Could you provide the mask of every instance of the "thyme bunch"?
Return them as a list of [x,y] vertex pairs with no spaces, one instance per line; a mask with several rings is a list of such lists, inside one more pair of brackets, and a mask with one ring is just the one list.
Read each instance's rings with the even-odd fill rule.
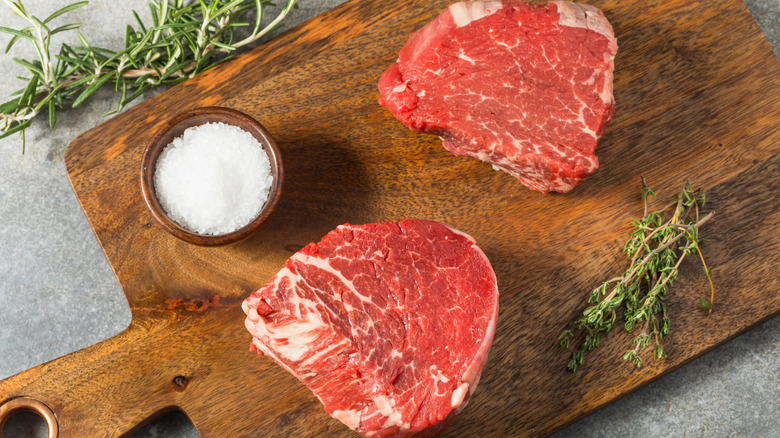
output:
[[[152,23],[146,26],[134,10],[135,26],[128,24],[125,29],[124,47],[117,51],[92,45],[81,33],[77,34],[79,45],[63,44],[57,54],[52,54],[50,44],[53,35],[79,28],[80,24],[74,23],[53,27],[52,20],[86,5],[88,1],[80,1],[61,8],[42,20],[27,12],[20,0],[1,0],[13,13],[25,19],[29,25],[21,29],[0,28],[0,32],[12,35],[5,49],[6,54],[17,41],[26,40],[31,44],[37,56],[36,60],[12,59],[29,71],[29,77],[18,77],[27,84],[11,96],[17,96],[0,105],[0,139],[20,131],[24,143],[24,131],[41,112],[48,113],[50,127],[54,129],[57,111],[81,105],[102,86],[110,82],[119,94],[116,108],[104,115],[117,113],[148,89],[161,84],[175,84],[193,76],[229,58],[220,55],[230,53],[257,40],[278,26],[296,4],[297,0],[287,0],[278,15],[267,25],[261,26],[264,6],[274,4],[269,0],[201,0],[190,2],[183,0],[149,0]],[[244,38],[236,41],[235,29],[251,26],[252,32]]]
[[[711,313],[714,296],[714,288],[711,278],[711,270],[707,267],[700,249],[699,228],[713,216],[712,212],[700,218],[700,209],[706,203],[704,190],[694,190],[688,182],[675,201],[657,211],[648,211],[648,198],[656,196],[642,177],[642,197],[644,204],[643,218],[631,220],[635,229],[622,250],[630,260],[629,268],[621,275],[608,280],[590,292],[587,307],[580,318],[573,322],[573,330],[585,335],[572,353],[567,368],[574,372],[583,362],[585,353],[594,350],[599,344],[601,334],[610,331],[618,319],[618,314],[621,310],[625,330],[630,331],[641,326],[640,333],[635,337],[632,348],[626,351],[622,358],[641,368],[643,361],[640,353],[652,344],[653,358],[658,359],[666,356],[662,346],[662,339],[669,333],[670,321],[664,301],[665,295],[678,275],[680,265],[686,256],[698,252],[712,291],[709,302],[700,298],[700,305]],[[571,329],[565,329],[558,335],[559,347],[569,349],[575,335]]]

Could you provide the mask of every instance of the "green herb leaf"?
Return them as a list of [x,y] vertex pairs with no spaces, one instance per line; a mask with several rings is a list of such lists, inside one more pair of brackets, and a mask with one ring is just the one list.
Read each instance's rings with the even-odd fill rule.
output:
[[55,101],[53,100],[49,100],[48,104],[49,114],[49,123],[50,129],[54,129],[56,120],[56,116]]
[[223,44],[223,43],[217,41],[213,41],[212,44],[228,51],[232,51],[236,49],[235,47],[227,44]]
[[0,104],[0,114],[8,114],[14,111],[19,105],[18,99],[13,99],[11,100]]
[[13,46],[19,39],[19,37],[15,35],[9,40],[4,52],[6,55]]
[[44,76],[43,70],[41,69],[40,65],[35,65],[25,60],[17,58],[11,58],[14,62],[26,68],[32,72],[34,77],[37,76]]
[[[66,103],[72,100],[71,107],[78,107],[106,82],[114,79],[119,94],[115,113],[152,86],[164,83],[178,83],[231,57],[222,55],[254,42],[277,27],[293,7],[297,6],[297,0],[286,0],[281,12],[263,28],[262,23],[264,5],[273,3],[263,0],[218,0],[191,2],[160,0],[151,0],[149,4],[152,18],[152,25],[148,27],[134,10],[135,28],[128,24],[124,30],[124,46],[117,50],[92,46],[81,33],[76,33],[80,46],[62,45],[58,53],[50,53],[51,35],[79,28],[79,23],[64,24],[51,30],[48,26],[56,19],[86,5],[87,1],[79,1],[60,8],[41,20],[26,11],[21,1],[3,0],[4,4],[14,13],[25,19],[29,25],[18,30],[0,26],[0,31],[11,35],[6,52],[18,41],[28,40],[37,56],[35,60],[14,60],[29,71],[25,86],[10,95],[20,97],[2,105],[0,113],[0,133],[19,132],[23,134],[30,121],[40,113],[48,111],[50,126],[55,127],[55,110],[67,108]],[[236,28],[252,26],[252,33],[238,43],[233,40]]]
[[74,108],[79,106],[89,97],[95,92],[104,84],[111,79],[112,76],[109,74],[105,74],[98,79],[98,80],[91,84],[76,98],[72,104]]
[[51,35],[52,35],[65,31],[76,29],[81,27],[81,24],[77,23],[70,23],[72,24],[68,24],[58,27],[51,31]]
[[66,6],[56,11],[48,16],[42,23],[47,23],[56,18],[64,14],[82,7],[88,4],[88,1],[81,1]]
[[[696,253],[700,256],[704,271],[710,282],[713,297],[709,302],[700,299],[701,306],[710,311],[714,293],[710,270],[706,266],[701,251],[699,233],[700,227],[713,216],[712,212],[699,219],[699,208],[703,205],[704,197],[688,183],[675,200],[676,208],[671,211],[665,208],[658,211],[648,211],[647,198],[656,196],[642,177],[641,195],[644,205],[644,214],[642,218],[630,221],[635,228],[622,250],[630,259],[629,267],[621,276],[610,279],[592,290],[588,298],[589,306],[584,309],[581,316],[571,324],[577,332],[585,332],[584,339],[575,347],[567,367],[572,372],[583,363],[584,352],[595,350],[599,343],[599,334],[610,331],[616,321],[618,313],[622,313],[625,330],[630,331],[641,329],[634,339],[632,349],[623,354],[623,359],[639,367],[644,363],[640,353],[654,342],[653,357],[659,359],[666,356],[661,343],[662,339],[669,333],[670,321],[666,313],[665,295],[677,277],[680,265],[686,255]],[[562,331],[558,338],[560,347],[569,348],[574,333],[567,329]]]
[[18,38],[23,38],[31,40],[35,40],[35,38],[32,34],[28,32],[20,31],[5,27],[0,27],[0,32],[7,33],[13,35]]
[[29,82],[23,94],[19,101],[22,104],[26,106],[31,106],[33,100],[37,93],[37,89],[39,81],[39,76],[33,76]]
[[0,134],[0,139],[7,137],[17,132],[23,131],[28,127],[29,127],[32,122],[32,120],[28,120]]

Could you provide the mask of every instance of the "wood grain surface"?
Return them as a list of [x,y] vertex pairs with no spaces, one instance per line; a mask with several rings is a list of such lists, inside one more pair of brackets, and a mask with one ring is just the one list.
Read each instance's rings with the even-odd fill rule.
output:
[[[378,103],[377,78],[393,61],[409,34],[440,13],[449,1],[409,1],[352,0],[259,47],[139,105],[80,136],[68,148],[65,163],[76,194],[127,297],[133,321],[119,336],[0,381],[0,403],[23,396],[42,401],[56,413],[61,437],[118,437],[171,408],[185,411],[202,437],[271,437],[354,436],[344,425],[328,416],[311,393],[277,365],[249,350],[250,335],[244,329],[240,301],[270,278],[295,251],[339,225],[415,217],[441,221],[473,235],[496,269],[501,296],[497,333],[479,388],[446,437],[544,436],[676,368],[779,312],[780,222],[780,65],[741,0],[594,0],[613,24],[619,43],[615,74],[616,115],[597,148],[601,168],[568,194],[539,194],[486,164],[447,153],[436,137],[410,132]],[[227,247],[197,247],[174,238],[154,223],[141,198],[138,177],[142,149],[158,127],[183,110],[212,105],[234,108],[257,118],[277,139],[285,164],[285,189],[276,212],[256,236]],[[619,251],[630,228],[629,217],[640,215],[639,176],[643,174],[661,197],[675,195],[687,179],[708,189],[708,206],[717,212],[701,233],[711,240],[703,245],[718,290],[711,318],[697,309],[698,298],[708,296],[706,280],[692,259],[666,299],[673,326],[665,344],[668,358],[637,369],[619,359],[634,335],[614,330],[574,375],[565,370],[568,353],[557,350],[556,336],[584,307],[587,290],[627,266]]]

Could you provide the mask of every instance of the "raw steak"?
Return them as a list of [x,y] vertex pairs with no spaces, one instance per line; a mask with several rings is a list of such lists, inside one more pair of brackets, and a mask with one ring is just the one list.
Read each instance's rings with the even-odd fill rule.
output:
[[411,35],[395,63],[379,79],[380,102],[410,129],[440,135],[444,147],[455,154],[481,159],[512,175],[533,190],[567,192],[598,167],[595,151],[597,141],[610,121],[614,111],[612,88],[614,61],[617,45],[611,25],[597,7],[567,2],[552,2],[545,5],[530,4],[521,1],[503,2],[457,2],[431,22]]
[[420,220],[404,220],[397,222],[338,226],[317,244],[311,243],[289,259],[284,268],[243,302],[246,327],[253,337],[251,345],[289,371],[310,388],[323,404],[326,411],[349,427],[369,437],[404,437],[419,433],[428,436],[448,427],[474,391],[493,339],[498,305],[496,278],[489,261],[470,236],[439,223]]

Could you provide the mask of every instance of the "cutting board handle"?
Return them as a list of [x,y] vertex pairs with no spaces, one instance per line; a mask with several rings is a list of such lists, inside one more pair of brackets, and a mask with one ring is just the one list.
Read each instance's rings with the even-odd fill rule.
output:
[[37,414],[45,420],[48,428],[48,438],[57,438],[59,434],[58,431],[58,423],[54,414],[50,408],[40,401],[31,398],[23,397],[18,397],[3,403],[0,407],[0,438],[2,438],[2,432],[6,423],[14,414],[22,412],[31,412]]
[[189,381],[185,370],[179,368],[171,353],[166,354],[160,344],[176,337],[171,325],[161,324],[155,326],[132,324],[127,330],[107,340],[30,369],[0,382],[0,436],[4,423],[15,413],[30,411],[41,416],[49,428],[48,437],[114,437],[129,434],[160,414],[175,409],[186,392]]

